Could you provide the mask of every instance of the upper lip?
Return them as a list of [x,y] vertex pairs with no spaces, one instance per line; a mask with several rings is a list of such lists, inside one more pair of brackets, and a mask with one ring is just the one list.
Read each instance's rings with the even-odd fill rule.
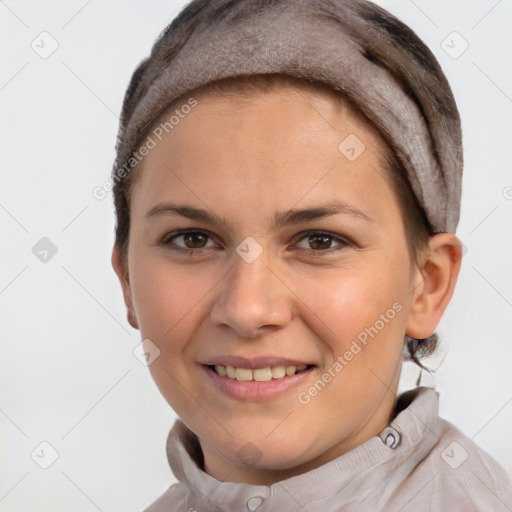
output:
[[229,355],[219,356],[210,358],[201,362],[201,364],[209,366],[216,365],[227,365],[239,368],[255,369],[276,366],[288,366],[311,365],[312,363],[295,359],[290,359],[281,357],[271,356],[245,357]]

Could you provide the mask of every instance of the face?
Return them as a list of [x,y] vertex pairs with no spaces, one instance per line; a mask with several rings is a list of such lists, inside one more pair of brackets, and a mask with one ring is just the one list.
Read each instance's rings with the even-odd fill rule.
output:
[[131,226],[128,254],[128,295],[142,338],[151,340],[161,353],[150,366],[151,373],[165,399],[200,440],[207,472],[225,480],[267,483],[317,467],[365,441],[387,425],[394,403],[414,282],[400,210],[381,165],[383,142],[356,114],[330,93],[281,87],[272,92],[256,93],[242,102],[217,95],[197,96],[198,105],[147,155],[131,193]]

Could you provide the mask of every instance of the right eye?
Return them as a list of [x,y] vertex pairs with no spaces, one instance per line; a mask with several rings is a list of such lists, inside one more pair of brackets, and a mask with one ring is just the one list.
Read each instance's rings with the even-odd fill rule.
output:
[[163,244],[167,246],[172,250],[179,252],[190,254],[200,249],[206,249],[210,247],[216,247],[216,245],[208,234],[202,231],[196,230],[180,230],[180,231],[172,233],[166,236],[163,241]]

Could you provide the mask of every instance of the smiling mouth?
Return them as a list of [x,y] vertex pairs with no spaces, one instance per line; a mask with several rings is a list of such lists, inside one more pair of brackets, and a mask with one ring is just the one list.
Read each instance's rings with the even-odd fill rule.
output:
[[254,369],[235,367],[233,366],[216,364],[218,365],[209,365],[208,367],[217,374],[222,377],[226,377],[229,379],[241,381],[254,381],[261,382],[274,380],[278,380],[285,377],[289,377],[307,370],[313,367],[313,365],[306,365],[304,364],[297,366],[292,365],[288,366],[281,365],[269,367],[265,367]]

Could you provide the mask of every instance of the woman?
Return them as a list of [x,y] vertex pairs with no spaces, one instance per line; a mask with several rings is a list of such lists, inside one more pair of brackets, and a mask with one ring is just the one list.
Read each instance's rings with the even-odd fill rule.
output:
[[438,416],[438,394],[422,387],[396,397],[404,354],[418,363],[437,346],[435,329],[453,293],[463,250],[455,234],[460,212],[462,153],[460,122],[452,92],[435,58],[411,30],[382,9],[363,0],[236,1],[190,3],[157,40],[150,55],[134,73],[124,101],[113,175],[117,226],[112,262],[123,289],[130,324],[141,331],[152,377],[179,418],[169,436],[167,450],[172,469],[179,481],[146,510],[505,510],[512,505],[511,482],[503,469],[459,430]]

